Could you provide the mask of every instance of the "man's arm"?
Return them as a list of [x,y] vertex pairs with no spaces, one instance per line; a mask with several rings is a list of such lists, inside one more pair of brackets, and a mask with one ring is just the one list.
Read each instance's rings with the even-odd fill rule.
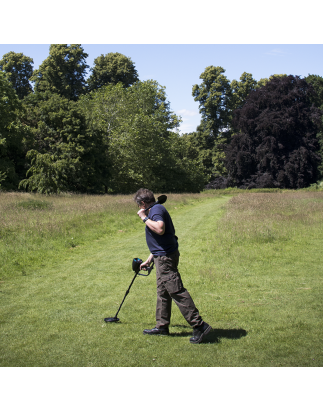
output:
[[[163,235],[165,232],[165,223],[162,221],[155,221],[148,219],[145,224],[154,232],[159,235]],[[143,220],[146,218],[145,210],[144,209],[140,209],[137,213],[139,217]]]
[[154,221],[149,219],[146,221],[146,225],[154,232],[159,235],[163,235],[165,232],[165,223],[162,221]]

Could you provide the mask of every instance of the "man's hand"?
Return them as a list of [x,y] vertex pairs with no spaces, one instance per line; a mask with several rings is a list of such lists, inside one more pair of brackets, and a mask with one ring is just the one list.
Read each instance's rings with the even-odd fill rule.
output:
[[142,270],[142,269],[146,271],[148,266],[149,268],[153,258],[153,256],[151,253],[147,260],[140,265],[140,270]]
[[140,265],[140,270],[148,271],[147,270],[147,269],[150,265],[150,263],[145,262]]
[[139,211],[137,213],[138,216],[143,220],[146,216],[145,210],[143,209],[139,209]]

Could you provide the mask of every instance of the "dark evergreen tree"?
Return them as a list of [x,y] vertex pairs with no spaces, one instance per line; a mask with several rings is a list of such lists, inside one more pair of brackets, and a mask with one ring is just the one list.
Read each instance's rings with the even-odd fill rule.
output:
[[24,139],[26,129],[20,120],[21,114],[23,109],[22,104],[17,95],[8,78],[9,75],[0,71],[0,188],[7,190],[17,190],[20,179],[24,177],[25,171],[25,152],[24,148],[25,144]]
[[48,92],[31,94],[24,101],[26,114],[23,121],[27,124],[32,135],[27,156],[29,163],[29,169],[27,173],[27,178],[21,181],[20,186],[31,191],[35,191],[48,194],[63,191],[83,192],[94,193],[103,192],[104,180],[109,168],[102,142],[103,135],[100,131],[88,123],[78,103]]
[[225,163],[231,183],[244,188],[267,187],[294,188],[302,188],[316,182],[318,177],[318,165],[320,164],[319,147],[317,136],[322,111],[312,105],[311,101],[315,93],[314,89],[306,80],[296,76],[289,75],[284,77],[274,77],[263,87],[250,93],[243,107],[234,112],[234,125],[240,132],[232,136],[231,142],[225,147]]

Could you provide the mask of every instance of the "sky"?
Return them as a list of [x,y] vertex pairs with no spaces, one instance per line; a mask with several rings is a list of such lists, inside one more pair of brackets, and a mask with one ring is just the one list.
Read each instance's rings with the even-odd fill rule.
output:
[[[84,51],[88,54],[87,63],[91,68],[94,64],[94,59],[100,55],[112,52],[118,52],[132,58],[141,81],[151,79],[156,80],[159,84],[166,87],[166,93],[171,109],[183,119],[178,132],[183,133],[195,131],[200,122],[199,105],[192,96],[192,87],[196,84],[201,84],[200,76],[207,66],[222,66],[225,70],[225,74],[230,81],[239,79],[243,72],[251,73],[257,81],[273,74],[287,74],[298,75],[302,77],[312,74],[323,76],[323,44],[318,44],[82,44]],[[49,53],[49,44],[0,44],[0,56],[10,51],[18,52],[33,58],[35,70],[45,60]]]

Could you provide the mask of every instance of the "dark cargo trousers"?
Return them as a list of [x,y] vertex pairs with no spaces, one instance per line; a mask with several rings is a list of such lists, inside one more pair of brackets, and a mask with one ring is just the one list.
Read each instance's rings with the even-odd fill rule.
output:
[[172,300],[174,300],[187,322],[193,327],[198,327],[204,323],[188,291],[184,288],[178,268],[179,258],[179,250],[174,253],[166,256],[154,256],[154,261],[156,269],[157,285],[156,327],[161,328],[165,328],[169,326],[171,315]]

